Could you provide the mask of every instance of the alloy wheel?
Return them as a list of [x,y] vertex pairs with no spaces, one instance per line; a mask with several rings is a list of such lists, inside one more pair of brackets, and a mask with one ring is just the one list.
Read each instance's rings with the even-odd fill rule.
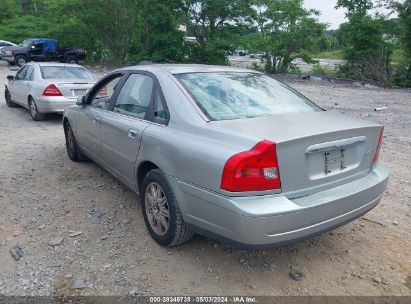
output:
[[7,104],[11,104],[11,97],[10,93],[6,87],[5,94],[5,99]]
[[71,155],[74,155],[75,151],[75,142],[74,135],[72,131],[70,126],[68,124],[66,131],[66,140],[68,153]]
[[37,113],[37,109],[34,101],[32,99],[30,102],[30,112],[32,117],[35,118]]
[[148,221],[150,225],[154,232],[161,236],[165,235],[169,228],[170,213],[167,199],[164,192],[162,188],[158,183],[152,182],[146,187],[145,194],[145,208],[147,216]]

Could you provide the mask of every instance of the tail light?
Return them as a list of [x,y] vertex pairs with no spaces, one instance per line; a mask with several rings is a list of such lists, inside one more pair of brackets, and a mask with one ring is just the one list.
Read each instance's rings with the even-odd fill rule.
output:
[[256,191],[260,191],[281,189],[281,185],[276,150],[276,143],[267,140],[265,140],[260,142],[250,150],[236,154],[229,158],[225,165],[222,176],[221,185],[221,189],[233,192]]
[[107,96],[108,94],[107,86],[103,86],[105,87],[102,87],[97,95],[97,96],[102,97]]
[[377,163],[379,159],[379,156],[382,144],[384,129],[384,127],[383,126],[380,132],[378,143],[378,144],[373,161],[373,165],[374,167]]
[[51,85],[47,86],[43,93],[43,96],[63,96],[60,91],[54,84],[49,84]]

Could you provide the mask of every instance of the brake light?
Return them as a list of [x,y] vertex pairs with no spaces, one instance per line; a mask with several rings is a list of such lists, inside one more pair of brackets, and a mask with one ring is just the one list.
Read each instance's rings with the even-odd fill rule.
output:
[[378,144],[373,161],[373,165],[374,167],[377,163],[379,159],[379,156],[382,144],[384,129],[384,127],[383,126],[380,132],[378,143]]
[[266,140],[260,142],[250,150],[236,154],[229,158],[225,165],[222,176],[221,185],[221,189],[233,192],[256,191],[260,191],[281,189],[281,184],[278,165],[278,161],[276,151],[276,143]]
[[105,86],[103,87],[102,87],[97,95],[97,96],[102,97],[106,96],[108,95],[108,91],[106,86]]
[[54,84],[49,84],[51,85],[47,86],[43,93],[43,96],[63,96],[60,91]]

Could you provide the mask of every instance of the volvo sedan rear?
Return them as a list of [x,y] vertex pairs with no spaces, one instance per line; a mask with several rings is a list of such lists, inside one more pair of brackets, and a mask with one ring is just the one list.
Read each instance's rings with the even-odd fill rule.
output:
[[85,97],[79,100],[79,105],[65,110],[64,125],[68,155],[73,160],[93,159],[140,195],[144,220],[151,235],[161,245],[172,246],[181,244],[188,240],[194,232],[240,245],[256,248],[274,246],[303,239],[335,228],[351,221],[369,211],[379,203],[386,188],[389,172],[378,160],[383,136],[383,126],[376,123],[325,111],[297,92],[270,77],[254,71],[225,67],[193,65],[152,65],[127,68],[113,72],[96,84]]
[[78,97],[86,94],[89,89],[95,84],[96,80],[94,76],[86,69],[80,65],[72,64],[48,63],[38,63],[30,62],[22,67],[14,76],[8,76],[5,86],[5,98],[7,105],[11,107],[19,105],[29,109],[31,115],[34,120],[43,120],[46,113],[62,113],[64,109],[75,104]]

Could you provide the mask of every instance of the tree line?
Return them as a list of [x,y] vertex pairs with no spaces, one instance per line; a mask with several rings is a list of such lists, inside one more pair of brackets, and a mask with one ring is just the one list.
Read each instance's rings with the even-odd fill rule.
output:
[[[227,54],[237,49],[246,49],[252,52],[263,52],[262,64],[255,67],[270,73],[299,72],[293,64],[293,59],[300,58],[309,63],[313,63],[312,55],[324,50],[340,50],[345,61],[336,72],[340,76],[375,82],[385,86],[411,86],[411,0],[379,0],[377,4],[372,0],[338,0],[337,7],[345,8],[348,21],[336,31],[327,31],[327,25],[318,22],[319,11],[306,9],[302,0],[0,0],[0,39],[18,42],[30,37],[49,37],[57,39],[64,45],[83,47],[88,50],[88,60],[92,62],[137,63],[143,60],[158,62],[176,62],[218,64],[228,64]],[[383,6],[391,11],[391,15],[374,15],[370,12],[377,5]],[[184,37],[195,37],[194,42]],[[393,54],[402,54],[398,57],[393,58]]]

